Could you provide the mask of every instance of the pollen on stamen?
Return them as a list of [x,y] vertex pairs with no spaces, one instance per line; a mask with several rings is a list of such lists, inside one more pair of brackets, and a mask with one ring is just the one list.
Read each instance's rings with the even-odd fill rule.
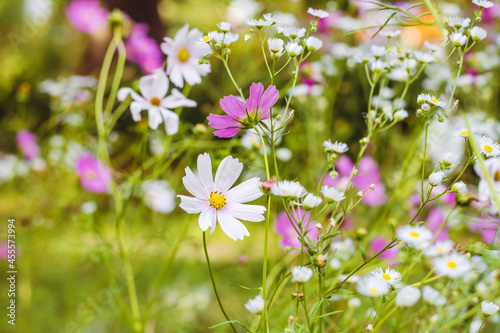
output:
[[388,274],[383,274],[382,278],[385,280],[391,280],[391,276]]
[[189,59],[190,53],[189,55],[189,51],[184,48],[180,50],[179,49],[178,56],[179,61],[184,62],[185,62]]
[[416,238],[420,236],[419,233],[415,232],[411,232],[410,235],[412,237]]
[[153,97],[150,101],[150,103],[154,106],[160,106],[161,102],[161,100],[159,98],[155,97]]
[[484,147],[483,147],[486,152],[491,153],[493,151],[492,147],[488,145],[484,145]]
[[210,193],[210,196],[209,201],[210,205],[217,209],[221,209],[222,208],[227,204],[226,199],[222,194],[222,192],[218,191],[214,191]]
[[451,268],[456,268],[457,266],[457,264],[455,262],[451,261],[450,260],[447,264],[448,267]]

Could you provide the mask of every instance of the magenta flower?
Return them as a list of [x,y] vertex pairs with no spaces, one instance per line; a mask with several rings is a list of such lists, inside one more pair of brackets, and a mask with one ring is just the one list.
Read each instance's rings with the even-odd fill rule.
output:
[[26,130],[22,130],[17,133],[16,140],[18,148],[20,149],[24,156],[29,162],[38,156],[40,151],[38,146],[37,141],[36,135]]
[[89,152],[85,152],[77,159],[75,167],[75,171],[80,178],[80,182],[83,188],[91,192],[98,193],[103,192],[107,192],[110,190],[111,174],[110,170],[101,161],[96,158]]
[[262,120],[269,119],[271,115],[271,109],[278,99],[279,92],[274,85],[269,86],[265,91],[262,83],[252,83],[250,90],[250,97],[244,102],[232,95],[227,96],[220,100],[220,106],[227,116],[222,116],[211,114],[207,117],[209,126],[218,130],[213,133],[218,137],[227,138],[235,136],[241,129],[254,127]]
[[[428,215],[426,221],[427,225],[434,235],[439,231],[441,225],[445,220],[446,219],[441,209],[442,208],[436,207],[431,210]],[[447,226],[445,225],[439,234],[436,239],[436,241],[443,241],[448,239]]]
[[148,37],[149,27],[146,23],[135,23],[131,32],[125,43],[127,59],[132,62],[139,64],[143,72],[147,74],[151,74],[158,68],[162,67],[163,62],[160,47],[152,38]]
[[0,260],[7,260],[8,256],[8,249],[7,242],[1,242],[0,245]]
[[[296,248],[301,248],[301,243],[299,239],[298,235],[287,216],[286,212],[282,212],[276,219],[275,227],[277,233],[283,237],[280,245],[284,248],[288,246]],[[307,236],[315,240],[318,236],[318,231],[315,227],[316,221],[310,221],[310,213],[306,213],[304,217],[303,225],[305,226]],[[302,208],[298,208],[296,212],[300,220],[305,212]],[[292,215],[293,222],[297,227],[297,222],[294,216]]]
[[65,12],[71,24],[78,30],[88,34],[92,34],[105,26],[109,12],[105,9],[101,7],[98,0],[73,0],[66,8]]
[[[373,252],[377,253],[383,249],[383,248],[389,244],[389,241],[382,237],[376,237],[371,241],[370,246]],[[383,252],[379,255],[379,258],[384,259],[390,259],[394,258],[398,255],[399,251],[399,247],[394,247],[389,249],[388,249]]]

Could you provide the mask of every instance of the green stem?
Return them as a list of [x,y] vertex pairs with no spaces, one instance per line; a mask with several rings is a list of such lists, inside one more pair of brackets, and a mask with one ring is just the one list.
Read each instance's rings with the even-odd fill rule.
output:
[[125,46],[122,39],[121,29],[119,28],[115,28],[114,35],[115,43],[117,47],[118,51],[118,59],[115,72],[108,100],[107,101],[105,110],[108,117],[111,113],[112,109],[116,99],[117,94],[123,74],[124,69],[126,60],[126,51]]
[[229,318],[225,311],[220,299],[217,289],[209,257],[206,242],[206,231],[204,231],[203,234],[203,241],[204,251],[208,267],[211,280],[215,295],[218,302],[220,308],[224,316],[229,323],[230,321],[230,325],[235,333],[237,333],[237,331],[235,327]]

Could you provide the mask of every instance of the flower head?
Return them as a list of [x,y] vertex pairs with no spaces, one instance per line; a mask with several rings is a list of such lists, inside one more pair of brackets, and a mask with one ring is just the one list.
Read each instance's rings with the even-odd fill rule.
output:
[[394,30],[386,31],[383,30],[379,33],[383,36],[387,38],[393,38],[399,36],[401,34],[401,30],[397,29],[398,30]]
[[270,52],[274,54],[280,54],[282,55],[284,51],[284,42],[282,39],[276,38],[269,38],[267,41]]
[[479,149],[479,150],[484,156],[489,157],[495,157],[500,155],[500,146],[497,142],[486,136],[482,135],[480,136],[476,136],[477,145]]
[[419,94],[417,98],[418,103],[421,104],[425,103],[426,102],[439,107],[444,108],[446,105],[447,104],[436,97],[437,96],[426,94]]
[[493,2],[486,0],[472,0],[472,3],[480,7],[481,8],[490,8],[494,6]]
[[500,308],[499,306],[491,302],[485,301],[484,300],[481,304],[481,310],[484,316],[487,317],[491,316],[498,312],[498,311]]
[[143,95],[139,95],[130,88],[123,88],[119,90],[117,96],[118,100],[122,101],[126,99],[128,95],[131,95],[134,101],[130,105],[132,117],[136,122],[141,120],[141,111],[148,110],[149,122],[149,127],[154,130],[164,121],[166,132],[169,136],[177,133],[179,126],[179,116],[174,112],[170,110],[181,106],[188,107],[192,107],[196,106],[196,102],[188,99],[180,92],[174,88],[169,96],[165,97],[168,91],[169,83],[165,72],[161,69],[157,69],[153,74],[142,77],[139,82],[140,93]]
[[175,194],[170,187],[166,181],[156,180],[152,180],[143,182],[141,189],[143,193],[143,199],[147,207],[157,212],[165,214],[171,212],[175,207]]
[[374,277],[378,278],[390,284],[391,285],[401,282],[401,273],[388,267],[384,272],[381,268],[377,268],[373,271],[371,273]]
[[217,26],[221,31],[226,33],[230,31],[231,24],[223,21],[219,23],[218,22]]
[[454,245],[453,241],[449,240],[444,240],[446,241],[436,242],[435,244],[431,245],[426,249],[424,251],[424,255],[427,257],[431,257],[431,258],[449,254],[453,249]]
[[487,31],[480,27],[475,26],[477,27],[473,27],[470,32],[472,37],[473,41],[477,42],[483,40],[487,35]]
[[254,298],[249,300],[245,305],[245,308],[250,312],[256,314],[258,314],[262,312],[264,308],[265,304],[263,297],[260,295],[259,295]]
[[309,9],[308,7],[307,13],[311,14],[312,15],[316,18],[325,18],[329,16],[329,13],[326,11],[319,9],[314,9],[310,7]]
[[308,282],[313,275],[313,270],[307,267],[301,266],[296,266],[291,269],[292,275],[292,282],[297,283],[304,283]]
[[346,197],[344,193],[340,191],[333,187],[323,186],[321,190],[327,201],[327,202],[331,203],[335,202],[339,202],[345,199]]
[[316,196],[311,193],[309,193],[303,198],[302,203],[302,205],[304,209],[309,210],[314,208],[318,206],[322,201],[322,199],[321,198]]
[[294,200],[298,198],[301,198],[306,195],[307,191],[300,183],[292,181],[284,180],[278,182],[273,185],[270,191],[273,195]]
[[402,109],[400,109],[395,112],[393,116],[395,121],[401,121],[407,118],[408,116],[408,112],[406,110]]
[[328,151],[334,152],[339,154],[347,152],[349,150],[347,144],[337,141],[336,140],[333,144],[330,139],[328,140],[323,142],[323,147]]
[[356,290],[361,294],[365,296],[372,297],[377,297],[382,296],[388,293],[390,288],[389,283],[383,281],[376,277],[370,276],[366,276],[362,278],[357,282]]
[[292,26],[290,27],[285,27],[283,31],[284,36],[290,38],[291,40],[295,40],[296,38],[300,38],[304,37],[306,33],[306,29],[305,28],[301,28]]
[[106,9],[102,8],[98,0],[74,0],[65,8],[66,15],[73,26],[80,31],[88,34],[92,34],[106,26],[109,13]]
[[457,48],[462,46],[466,43],[468,38],[466,36],[459,32],[453,32],[449,37],[450,42],[454,45],[453,46]]
[[452,185],[451,191],[455,193],[463,193],[468,191],[467,186],[464,181],[460,181]]
[[166,72],[173,84],[178,87],[182,88],[185,80],[190,85],[195,85],[201,83],[201,77],[207,75],[211,70],[210,64],[200,64],[199,59],[212,52],[210,46],[205,43],[198,42],[203,36],[201,32],[197,29],[188,30],[190,25],[186,24],[178,31],[174,39],[166,37],[161,45],[161,49],[167,56],[167,67]]
[[430,230],[423,226],[415,226],[407,225],[405,226],[399,227],[396,231],[397,236],[404,244],[409,246],[416,247],[421,244],[425,244],[429,242],[432,238],[432,234]]
[[422,296],[425,302],[435,306],[441,306],[445,304],[446,304],[446,298],[442,296],[439,292],[430,286],[426,285],[423,288]]
[[228,115],[222,116],[211,114],[207,117],[209,126],[218,130],[213,133],[218,137],[227,138],[235,136],[241,129],[254,127],[262,120],[269,119],[271,115],[271,110],[279,97],[279,92],[274,85],[268,86],[264,92],[264,86],[260,83],[252,83],[250,90],[250,97],[244,102],[232,95],[227,96],[220,100],[221,109]]
[[309,51],[312,52],[319,50],[322,47],[323,43],[320,39],[319,39],[315,37],[311,36],[306,39],[306,46]]
[[[300,250],[302,244],[299,239],[299,235],[296,230],[294,225],[298,225],[299,221],[302,221],[303,230],[307,236],[314,240],[318,239],[318,230],[314,226],[316,222],[311,220],[311,215],[308,211],[307,213],[300,207],[295,210],[295,214],[291,213],[291,222],[286,212],[283,212],[279,215],[276,218],[275,228],[277,233],[283,237],[280,244],[282,248],[292,247]],[[311,246],[314,244],[310,244]]]
[[287,44],[286,44],[285,48],[288,53],[289,56],[293,58],[299,56],[303,51],[303,47],[297,43],[291,42]]
[[229,155],[221,161],[214,178],[212,174],[212,165],[209,153],[199,154],[197,163],[198,169],[196,175],[190,168],[186,167],[186,174],[183,178],[183,183],[186,188],[194,197],[178,195],[181,200],[180,207],[190,214],[199,214],[199,226],[204,231],[211,227],[211,235],[215,230],[217,221],[225,233],[233,240],[241,239],[250,235],[247,229],[238,219],[242,219],[252,222],[259,222],[264,220],[265,206],[243,204],[263,196],[259,186],[259,179],[255,177],[248,180],[235,187],[231,188],[242,172],[243,166],[238,160]]
[[104,165],[101,161],[96,158],[89,152],[84,152],[77,160],[75,166],[75,171],[80,178],[80,182],[83,188],[91,192],[97,193],[104,192],[108,192],[110,189],[110,183],[112,179],[111,173],[108,167]]
[[249,26],[253,26],[257,28],[257,29],[261,29],[265,26],[270,26],[273,22],[263,19],[250,19],[246,21]]
[[410,307],[414,305],[419,299],[421,294],[420,290],[415,287],[407,286],[398,290],[395,299],[395,303],[397,306],[406,307]]
[[36,135],[26,130],[22,130],[17,133],[16,138],[16,142],[18,147],[21,151],[26,159],[26,160],[30,161],[34,159],[39,156],[40,150],[37,141]]
[[429,175],[429,183],[433,186],[438,186],[445,178],[446,174],[442,171],[435,171]]
[[468,27],[471,21],[470,18],[454,17],[449,17],[448,20],[447,25],[457,30],[460,30],[465,28]]
[[469,137],[471,133],[473,134],[475,133],[475,129],[474,128],[469,131],[470,130],[466,127],[463,127],[456,130],[453,135],[458,137],[462,137],[465,138]]
[[445,275],[453,279],[463,276],[467,273],[472,269],[472,265],[467,257],[463,255],[456,253],[451,254],[435,258],[433,261],[433,265],[436,273],[441,275]]

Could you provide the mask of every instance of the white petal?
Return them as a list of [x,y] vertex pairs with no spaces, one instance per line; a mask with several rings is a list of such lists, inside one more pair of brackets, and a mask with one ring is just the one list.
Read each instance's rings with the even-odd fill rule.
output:
[[214,181],[213,180],[212,167],[210,155],[207,153],[203,154],[198,155],[197,163],[197,168],[198,176],[200,180],[201,183],[204,184],[204,187],[211,191],[213,188]]
[[173,109],[179,107],[196,107],[197,103],[194,101],[186,98],[181,92],[174,88],[171,93],[171,94],[161,101],[161,106],[169,109]]
[[174,47],[174,43],[172,39],[168,37],[165,37],[163,42],[160,47],[161,47],[162,52],[168,56],[172,54]]
[[166,95],[168,88],[168,81],[167,77],[165,73],[162,69],[157,69],[153,74],[142,77],[139,82],[139,86],[141,93],[147,101],[154,97],[161,99]]
[[224,211],[228,214],[233,216],[238,219],[253,222],[262,222],[265,218],[263,214],[267,209],[263,206],[257,205],[253,205],[237,203],[228,204],[224,207]]
[[123,101],[129,96],[127,95],[132,95],[132,97],[135,101],[139,101],[140,102],[144,101],[144,98],[135,92],[133,89],[125,87],[120,89],[117,94],[117,98],[119,101]]
[[198,198],[208,200],[209,198],[209,193],[203,186],[198,179],[194,174],[188,166],[185,170],[187,175],[182,178],[185,187],[189,193]]
[[206,208],[208,207],[208,201],[197,198],[190,197],[182,195],[178,195],[177,198],[178,196],[181,200],[181,204],[180,202],[179,207],[183,209],[185,211],[190,214],[196,214],[201,212]]
[[137,122],[141,120],[141,114],[140,114],[142,110],[146,109],[148,109],[144,107],[143,103],[134,101],[130,105],[130,109],[132,116],[133,120]]
[[182,73],[185,80],[189,85],[193,86],[202,82],[201,77],[195,67],[188,64],[185,64],[182,68]]
[[201,213],[198,220],[200,228],[204,231],[206,231],[210,226],[211,228],[211,235],[214,231],[216,226],[216,209],[212,207],[208,206],[210,207],[205,208]]
[[158,108],[154,107],[156,108],[153,108],[149,109],[148,115],[149,117],[149,127],[154,130],[156,130],[161,123],[163,122],[163,118]]
[[244,236],[248,236],[250,235],[246,227],[239,221],[237,219],[226,212],[219,210],[218,213],[218,218],[219,224],[222,229],[229,237],[235,241],[239,239],[243,240]]
[[226,192],[233,185],[240,175],[243,168],[243,164],[239,162],[239,160],[232,157],[232,156],[228,156],[222,160],[220,164],[216,173],[215,180],[216,187],[222,192]]
[[229,202],[234,203],[242,203],[249,202],[255,200],[263,195],[262,191],[260,189],[259,182],[259,178],[255,177],[244,182],[233,188],[228,191],[226,196]]
[[171,111],[166,109],[160,108],[160,113],[161,111],[165,124],[165,128],[167,135],[172,135],[177,133],[179,128],[179,116],[175,113]]
[[172,61],[171,63],[169,58],[169,64],[172,64],[172,67],[169,68],[167,64],[167,72],[169,75],[170,81],[176,86],[183,89],[184,83],[181,71],[178,65],[179,64],[174,64]]

